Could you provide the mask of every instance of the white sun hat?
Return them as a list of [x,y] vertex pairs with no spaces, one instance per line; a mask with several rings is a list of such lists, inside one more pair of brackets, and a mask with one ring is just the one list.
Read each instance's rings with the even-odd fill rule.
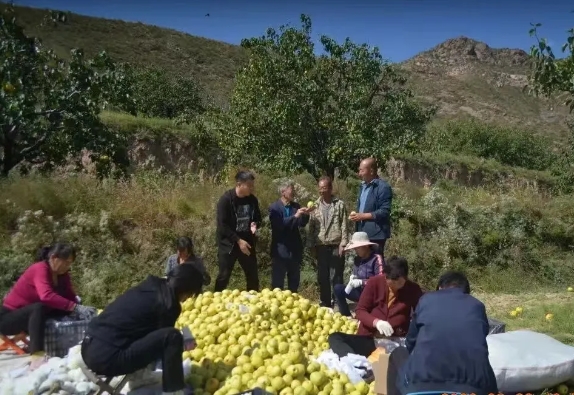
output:
[[347,246],[345,247],[345,251],[351,250],[359,247],[372,245],[376,245],[376,243],[371,242],[366,232],[356,232],[352,235],[351,240]]

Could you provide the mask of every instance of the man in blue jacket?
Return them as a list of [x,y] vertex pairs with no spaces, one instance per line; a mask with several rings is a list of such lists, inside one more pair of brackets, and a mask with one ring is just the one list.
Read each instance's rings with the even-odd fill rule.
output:
[[370,241],[376,243],[380,254],[384,257],[384,251],[386,240],[391,237],[391,228],[390,217],[393,193],[390,185],[385,181],[379,178],[377,171],[377,165],[374,158],[368,158],[361,161],[358,174],[362,181],[357,202],[356,212],[351,212],[350,218],[355,224],[355,231],[367,233]]
[[428,293],[421,298],[412,318],[406,340],[406,348],[409,354],[404,365],[400,368],[396,383],[401,394],[424,392],[435,392],[441,394],[461,393],[483,395],[498,393],[496,379],[489,361],[489,354],[486,338],[489,332],[489,326],[484,304],[470,295],[470,285],[465,275],[459,272],[449,271],[440,277],[436,292]]
[[303,208],[297,203],[293,201],[295,195],[294,182],[289,179],[280,183],[278,188],[281,198],[269,206],[269,216],[271,227],[272,288],[284,289],[285,277],[287,274],[288,289],[293,292],[297,292],[300,282],[300,270],[303,258],[303,245],[299,229],[307,225],[311,208]]

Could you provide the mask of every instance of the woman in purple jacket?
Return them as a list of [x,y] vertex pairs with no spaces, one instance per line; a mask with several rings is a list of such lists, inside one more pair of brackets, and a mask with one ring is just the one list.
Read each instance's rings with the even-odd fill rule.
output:
[[370,241],[366,232],[355,232],[352,237],[350,242],[344,251],[355,250],[356,254],[352,273],[348,285],[339,284],[335,285],[334,290],[335,297],[340,313],[344,316],[352,316],[346,299],[357,302],[368,279],[372,277],[383,273],[384,260],[380,254],[376,253],[374,247],[378,245]]

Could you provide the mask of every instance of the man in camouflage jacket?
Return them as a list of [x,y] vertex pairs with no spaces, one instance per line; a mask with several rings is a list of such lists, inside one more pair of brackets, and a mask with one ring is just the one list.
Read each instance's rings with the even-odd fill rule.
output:
[[[320,292],[320,302],[322,306],[333,307],[332,285],[343,283],[343,275],[345,262],[344,249],[348,243],[349,237],[348,214],[343,201],[333,196],[332,180],[328,177],[322,177],[318,183],[320,198],[315,202],[316,208],[310,215],[308,227],[307,245],[310,249],[312,255],[317,261],[318,280]],[[331,279],[331,268],[335,273]]]

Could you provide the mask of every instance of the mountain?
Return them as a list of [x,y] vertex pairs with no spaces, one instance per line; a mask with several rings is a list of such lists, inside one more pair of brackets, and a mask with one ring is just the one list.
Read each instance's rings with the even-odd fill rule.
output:
[[[401,64],[408,75],[410,86],[422,101],[437,104],[440,118],[474,117],[489,122],[520,126],[559,138],[565,136],[566,128],[567,108],[556,101],[532,97],[523,91],[529,70],[529,55],[520,49],[494,49],[484,43],[465,37],[460,37],[448,40],[427,51],[422,52]],[[28,33],[41,38],[45,45],[53,49],[62,56],[67,56],[71,48],[83,48],[90,56],[104,49],[116,60],[161,67],[172,73],[191,75],[197,80],[218,105],[226,105],[233,86],[234,74],[246,60],[246,54],[240,47],[151,25],[69,14],[67,24],[55,26],[42,23],[46,10],[17,6],[18,17]]]
[[438,104],[440,117],[459,117],[470,116],[489,122],[517,125],[542,133],[564,138],[568,109],[556,99],[546,99],[530,96],[525,89],[530,71],[530,57],[525,51],[518,49],[491,49],[487,44],[465,37],[458,37],[444,42],[427,51],[422,52],[401,64],[409,74],[409,83],[418,96],[425,101]]

